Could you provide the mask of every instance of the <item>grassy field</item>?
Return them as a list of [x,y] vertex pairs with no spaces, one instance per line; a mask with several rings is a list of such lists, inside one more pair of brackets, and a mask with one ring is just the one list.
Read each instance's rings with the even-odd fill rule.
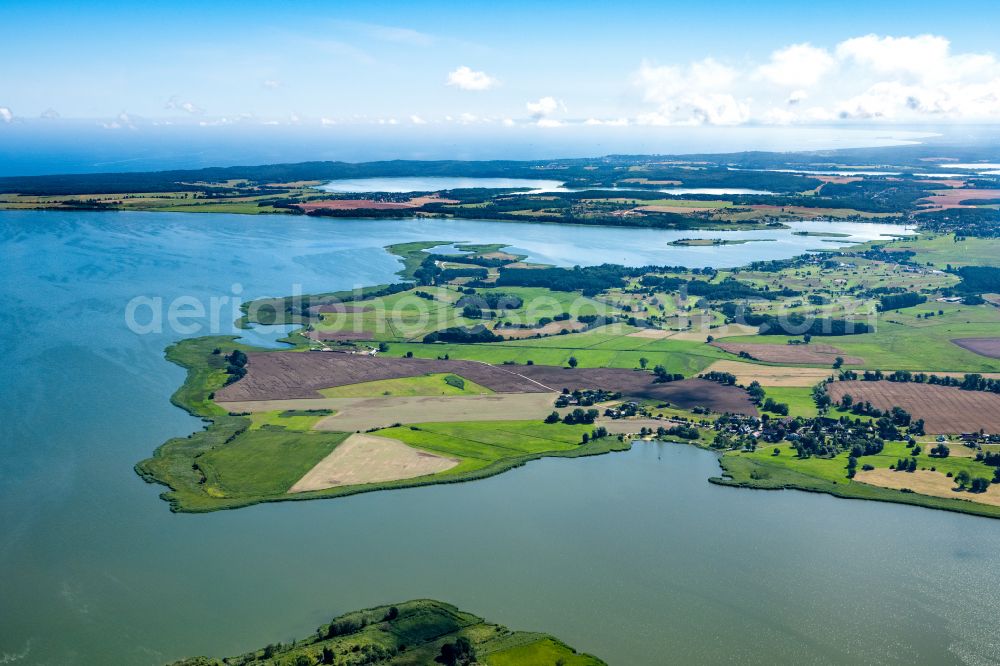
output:
[[479,422],[462,422],[428,423],[377,430],[378,435],[397,439],[411,446],[444,456],[462,459],[460,464],[442,475],[460,475],[466,472],[481,470],[526,456],[535,456],[573,452],[579,449],[583,434],[592,432],[593,426],[557,424],[543,424],[538,421],[483,421]]
[[818,416],[818,410],[812,397],[812,387],[767,387],[765,390],[767,398],[771,398],[777,402],[787,404],[789,408],[789,416],[794,417],[800,416],[807,418]]
[[474,382],[450,373],[437,373],[418,377],[372,381],[319,390],[323,396],[332,398],[343,397],[414,396],[443,396],[491,394],[493,391]]
[[[224,658],[196,657],[176,662],[173,666],[256,666],[265,664],[284,665],[331,663],[348,666],[376,663],[397,666],[415,666],[434,663],[445,644],[455,644],[461,637],[468,641],[479,663],[489,666],[506,666],[510,665],[545,666],[560,664],[567,666],[602,666],[605,662],[596,657],[580,653],[548,634],[515,631],[486,621],[446,603],[424,599],[356,611],[336,617],[306,638],[272,645],[240,655]],[[323,662],[324,653],[331,655],[331,662]]]
[[292,430],[293,431],[308,431],[319,421],[328,416],[332,415],[334,411],[327,409],[319,409],[317,410],[277,410],[266,412],[257,412],[250,414],[251,423],[250,427],[251,431],[263,428]]
[[893,250],[910,250],[916,252],[913,261],[923,264],[930,264],[942,270],[949,265],[956,267],[972,265],[983,266],[1000,266],[1000,239],[976,238],[963,238],[956,241],[954,234],[921,234],[917,239],[901,239],[891,242],[887,247]]
[[224,355],[235,348],[254,351],[228,337],[186,339],[169,347],[166,358],[188,369],[186,380],[172,398],[173,403],[208,421],[208,427],[187,437],[170,439],[134,468],[143,479],[169,487],[161,496],[170,503],[171,511],[200,512],[236,508],[262,502],[327,498],[379,490],[474,480],[497,474],[544,456],[575,457],[628,449],[630,444],[611,437],[580,443],[584,433],[591,433],[592,426],[556,424],[550,425],[537,421],[491,421],[430,424],[380,430],[378,434],[394,437],[411,446],[461,459],[459,466],[437,475],[357,486],[348,486],[291,494],[286,491],[347,436],[343,433],[307,431],[314,421],[326,416],[295,411],[285,416],[278,410],[251,416],[232,416],[210,399],[226,380]]
[[205,476],[205,493],[220,497],[254,497],[283,494],[297,481],[347,437],[346,433],[298,432],[265,428],[244,432],[232,442],[209,451],[198,457],[197,464]]

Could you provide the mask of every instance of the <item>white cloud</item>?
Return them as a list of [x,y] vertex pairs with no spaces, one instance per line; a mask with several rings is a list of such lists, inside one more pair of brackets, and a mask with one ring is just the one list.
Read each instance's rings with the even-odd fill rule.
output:
[[227,117],[222,117],[212,120],[203,120],[198,122],[199,126],[204,127],[224,126],[233,124],[236,121]]
[[709,59],[683,64],[654,64],[643,61],[631,79],[646,107],[636,112],[636,122],[661,125],[736,124],[751,122],[783,124],[825,121],[839,118],[908,122],[956,120],[1000,121],[1000,61],[990,53],[954,53],[947,38],[933,35],[899,36],[865,35],[840,42],[829,50],[801,42],[774,51],[766,63],[735,66]]
[[551,96],[545,96],[534,102],[526,102],[526,108],[531,116],[537,119],[549,116],[559,110],[560,108],[565,111],[565,105]]
[[549,128],[560,127],[564,124],[562,121],[555,119],[542,117],[537,120],[537,126],[545,128]]
[[50,107],[44,111],[39,115],[43,119],[47,119],[51,120],[53,119],[57,119],[61,117],[58,111]]
[[322,117],[320,121],[321,125],[325,126],[329,126],[338,124],[338,121],[335,119],[327,117]]
[[644,61],[632,79],[642,91],[644,99],[656,105],[656,110],[640,114],[637,119],[640,124],[661,125],[732,125],[744,123],[750,120],[749,100],[738,97],[733,91],[740,73],[736,70],[710,58],[683,66],[656,66]]
[[949,58],[950,42],[942,37],[931,35],[922,35],[915,37],[880,37],[874,33],[865,36],[849,39],[837,45],[836,52],[839,59],[855,62],[880,74],[906,72],[921,75],[933,70]]
[[630,123],[629,118],[609,119],[588,118],[583,124],[589,126],[628,126]]
[[282,86],[281,81],[274,79],[267,79],[262,82],[262,84],[265,88],[272,89],[276,89]]
[[426,120],[419,116],[414,114],[410,116],[410,120],[412,124],[417,125],[422,125],[427,124]]
[[473,91],[479,91],[491,89],[498,84],[497,80],[483,71],[475,71],[468,67],[463,65],[448,74],[447,79],[447,85],[456,87],[462,90]]
[[102,128],[114,130],[124,128],[131,129],[136,129],[135,119],[126,112],[122,110],[112,121],[101,123]]
[[836,60],[827,50],[814,47],[807,43],[788,46],[772,53],[770,62],[757,68],[756,76],[781,86],[813,86],[836,66]]
[[797,90],[790,92],[786,100],[786,104],[791,105],[797,105],[801,103],[808,98],[808,93],[803,90]]
[[0,106],[0,120],[4,123],[11,123],[14,117],[10,107]]
[[180,110],[192,115],[195,115],[203,113],[203,109],[190,101],[182,100],[176,95],[172,95],[167,101],[164,107],[169,110]]
[[507,127],[511,127],[515,125],[515,121],[511,118],[505,118],[501,121],[503,125]]

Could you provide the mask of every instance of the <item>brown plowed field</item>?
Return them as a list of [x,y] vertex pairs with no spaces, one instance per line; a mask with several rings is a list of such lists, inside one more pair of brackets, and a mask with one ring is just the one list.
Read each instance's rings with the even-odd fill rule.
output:
[[992,338],[970,338],[952,339],[953,343],[971,352],[987,357],[1000,359],[1000,337]]
[[850,394],[855,402],[866,401],[883,411],[895,406],[901,407],[917,418],[925,420],[925,431],[929,434],[950,434],[972,432],[984,430],[988,433],[1000,433],[1000,394],[975,391],[965,391],[958,388],[924,384],[881,381],[841,381],[830,383],[827,388],[830,396],[836,403],[846,394]]
[[962,188],[949,190],[935,190],[933,195],[919,201],[926,206],[918,212],[925,212],[933,210],[941,210],[951,208],[957,208],[974,207],[975,204],[965,203],[971,201],[984,201],[1000,199],[1000,189],[967,189]]
[[620,392],[628,397],[665,401],[682,408],[702,406],[717,412],[727,412],[757,415],[757,411],[744,390],[734,386],[724,386],[717,383],[701,379],[690,379],[666,383],[654,383],[652,374],[648,372],[617,368],[578,368],[574,369],[549,366],[518,366],[518,372],[556,390],[566,388],[570,390],[601,389]]
[[738,355],[742,350],[748,353],[755,359],[769,363],[794,364],[817,364],[832,365],[837,356],[841,356],[846,364],[861,364],[865,362],[859,357],[845,355],[843,351],[830,345],[818,343],[814,343],[798,345],[775,345],[767,344],[712,342],[713,345],[730,353]]
[[241,380],[216,391],[215,399],[221,402],[304,398],[321,398],[318,389],[378,380],[419,376],[432,373],[453,373],[499,393],[545,392],[549,390],[513,371],[483,363],[473,361],[400,358],[331,352],[258,352],[248,354],[247,373]]

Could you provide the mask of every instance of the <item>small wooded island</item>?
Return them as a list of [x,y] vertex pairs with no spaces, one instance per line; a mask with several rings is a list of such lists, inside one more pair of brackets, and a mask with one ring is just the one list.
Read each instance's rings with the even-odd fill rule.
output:
[[318,628],[312,636],[289,643],[273,643],[248,653],[224,658],[196,657],[175,662],[172,666],[311,666],[319,665],[356,666],[375,663],[396,666],[438,664],[445,666],[548,666],[556,663],[565,666],[604,666],[605,662],[594,656],[577,652],[554,637],[547,634],[510,630],[442,602],[424,599],[377,607],[345,614]]

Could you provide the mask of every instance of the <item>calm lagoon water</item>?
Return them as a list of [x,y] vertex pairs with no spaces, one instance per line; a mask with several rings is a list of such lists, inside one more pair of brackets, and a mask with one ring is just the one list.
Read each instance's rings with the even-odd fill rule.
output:
[[[392,240],[508,242],[540,261],[584,264],[611,261],[729,265],[756,258],[787,256],[816,245],[816,240],[770,231],[776,242],[708,248],[670,247],[677,234],[645,230],[463,222],[325,220],[282,216],[5,212],[0,214],[0,292],[4,300],[5,381],[0,387],[0,664],[158,664],[187,654],[230,654],[306,633],[338,612],[412,597],[437,597],[516,628],[549,631],[616,664],[769,663],[996,664],[1000,607],[1000,521],[788,491],[770,492],[720,488],[705,482],[719,471],[713,454],[678,444],[640,444],[627,453],[577,460],[542,460],[485,481],[357,496],[338,500],[266,505],[206,515],[173,515],[131,468],[167,437],[189,433],[201,424],[168,403],[183,373],[163,359],[163,349],[177,333],[135,335],[124,325],[124,305],[135,296],[208,298],[289,293],[296,283],[305,292],[390,280],[400,263],[379,248]],[[869,238],[901,230],[890,226],[804,225]],[[272,342],[278,333],[260,328],[251,334]]]

